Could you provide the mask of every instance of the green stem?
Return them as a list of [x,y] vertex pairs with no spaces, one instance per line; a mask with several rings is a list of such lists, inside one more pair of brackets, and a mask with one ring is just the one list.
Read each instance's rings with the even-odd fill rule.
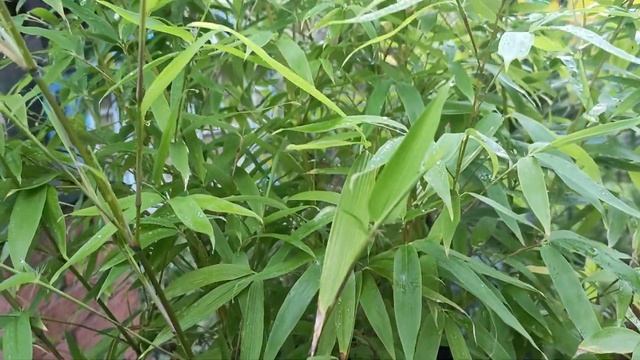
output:
[[[26,69],[30,74],[56,116],[62,125],[71,143],[75,146],[88,167],[94,170],[97,174],[94,178],[100,193],[107,203],[111,213],[106,215],[110,215],[115,219],[114,224],[121,235],[123,241],[122,248],[128,254],[127,244],[135,248],[139,248],[139,244],[134,237],[130,229],[111,186],[102,172],[101,168],[89,147],[80,138],[54,96],[45,82],[40,75],[39,70],[23,38],[17,28],[4,1],[0,5],[0,17],[17,46]],[[144,285],[150,283],[151,287],[147,286],[156,304],[160,309],[170,327],[177,336],[178,340],[185,349],[186,355],[192,359],[193,355],[178,322],[175,313],[166,299],[164,292],[157,279],[153,278],[155,273],[153,269],[148,267],[150,265],[143,252],[140,251],[141,264],[145,271],[144,275],[133,261],[132,264]],[[137,197],[141,195],[141,189],[137,188]],[[147,4],[141,4],[145,9]],[[149,278],[145,280],[145,274]],[[133,260],[128,256],[129,261]],[[144,29],[145,25],[140,27]]]

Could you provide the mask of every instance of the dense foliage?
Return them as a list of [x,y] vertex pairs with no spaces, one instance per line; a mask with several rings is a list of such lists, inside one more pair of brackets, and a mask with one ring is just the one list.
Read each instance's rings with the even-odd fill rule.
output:
[[[640,151],[637,135],[640,75],[638,6],[631,0],[569,1],[564,2],[489,0],[317,1],[143,0],[139,2],[96,0],[48,0],[46,5],[12,16],[4,1],[0,9],[0,64],[5,70],[23,68],[25,76],[0,97],[4,126],[0,132],[0,198],[1,292],[12,311],[1,316],[3,354],[9,359],[32,358],[32,350],[60,358],[62,341],[73,358],[301,358],[308,357],[432,359],[447,346],[454,359],[489,358],[493,359],[596,357],[614,353],[640,356],[639,259]],[[99,341],[90,347],[79,346],[73,335],[49,332],[53,319],[41,313],[42,305],[60,300],[108,321],[106,328],[93,329]],[[126,316],[116,316],[110,304],[122,285],[139,300]],[[44,38],[47,50],[29,50],[23,38]],[[80,296],[66,289],[69,279],[86,288]]]

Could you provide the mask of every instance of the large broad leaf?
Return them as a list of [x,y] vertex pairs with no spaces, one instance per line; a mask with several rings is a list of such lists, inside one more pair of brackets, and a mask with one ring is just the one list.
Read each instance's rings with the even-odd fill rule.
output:
[[373,192],[376,195],[371,198],[369,206],[372,221],[379,224],[384,220],[397,204],[411,189],[426,170],[423,165],[423,157],[433,142],[434,136],[439,124],[443,105],[448,95],[449,86],[444,86],[438,93],[434,100],[428,105],[418,119],[412,126],[397,150],[382,171],[376,182]]
[[588,337],[600,330],[600,325],[597,318],[584,290],[581,285],[579,280],[572,267],[562,255],[552,245],[546,245],[541,248],[540,252],[547,267],[555,288],[569,317],[583,337]]
[[399,248],[396,252],[394,258],[393,287],[393,294],[395,318],[399,336],[406,359],[413,359],[422,315],[422,278],[419,258],[416,249],[410,245],[406,245]]
[[40,187],[19,192],[10,217],[8,229],[8,237],[7,239],[10,257],[14,267],[18,269],[23,269],[26,264],[26,260],[29,248],[37,231],[42,214],[47,194],[47,187]]
[[373,186],[375,172],[370,172],[354,176],[362,171],[368,159],[368,156],[361,156],[353,166],[351,172],[345,182],[339,204],[337,208],[328,240],[320,283],[318,306],[316,317],[316,326],[313,339],[318,340],[329,308],[335,301],[342,284],[348,275],[353,265],[369,242],[369,216],[367,208]]

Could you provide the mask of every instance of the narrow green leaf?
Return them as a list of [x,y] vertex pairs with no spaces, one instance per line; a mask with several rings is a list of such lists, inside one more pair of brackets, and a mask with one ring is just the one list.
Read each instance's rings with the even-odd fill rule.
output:
[[437,359],[440,347],[443,330],[442,321],[438,324],[436,321],[436,316],[440,313],[436,311],[437,312],[430,312],[423,318],[417,342],[415,358],[423,360],[435,360]]
[[491,199],[478,194],[472,193],[467,193],[470,195],[490,206],[497,212],[501,213],[507,216],[531,227],[536,228],[536,226],[529,222],[524,215],[516,214],[511,210]]
[[[193,37],[189,31],[179,27],[166,24],[162,21],[152,17],[147,17],[145,22],[146,28],[178,37],[185,41],[189,42],[193,41]],[[125,20],[130,23],[137,25],[140,23],[140,15],[135,12],[128,11],[108,2],[101,0],[96,0],[100,4],[111,9]]]
[[565,145],[576,143],[593,137],[601,136],[616,133],[623,130],[630,129],[636,126],[640,125],[640,118],[623,120],[598,125],[584,129],[565,135],[557,137],[556,139],[549,143],[549,147],[559,148]]
[[24,269],[28,252],[38,228],[43,211],[47,193],[47,187],[40,187],[33,189],[25,190],[19,192],[15,203],[13,207],[9,221],[7,242],[8,242],[9,253],[13,266],[17,269]]
[[455,322],[451,319],[446,319],[444,327],[445,333],[447,340],[448,346],[451,352],[452,356],[454,360],[471,360],[472,358],[469,352],[466,342],[465,338],[462,333],[460,329]]
[[468,291],[481,301],[487,307],[492,310],[509,326],[515,330],[528,340],[537,350],[538,348],[534,341],[518,320],[502,301],[477,274],[473,271],[469,265],[454,257],[448,257],[450,258],[438,259],[438,265],[444,269],[449,274],[457,280],[461,287]]
[[259,215],[252,211],[244,207],[231,202],[211,195],[201,194],[196,194],[189,196],[202,210],[220,213],[232,214],[249,217],[252,217],[258,220],[262,221]]
[[396,252],[394,258],[393,289],[394,308],[395,318],[399,336],[406,359],[413,359],[422,316],[422,278],[419,258],[416,249],[410,245],[406,245],[399,248]]
[[574,25],[565,25],[563,26],[552,26],[547,28],[563,31],[573,35],[613,55],[625,60],[636,64],[640,64],[640,58],[637,57],[613,45],[605,39],[593,31]]
[[551,223],[550,204],[543,171],[535,158],[528,156],[519,160],[517,164],[517,169],[518,177],[524,196],[532,210],[542,225],[547,235],[551,233]]
[[579,351],[600,354],[608,354],[612,353],[619,354],[628,354],[633,352],[640,343],[640,334],[637,332],[626,328],[618,327],[606,327],[594,333],[584,340],[579,346]]
[[29,315],[28,313],[21,313],[17,316],[11,317],[3,329],[4,330],[3,339],[3,355],[6,360],[31,360],[33,357],[32,342],[33,342],[30,324]]
[[209,220],[202,210],[197,200],[192,196],[188,197],[176,197],[169,200],[169,203],[177,217],[181,220],[181,222],[191,230],[205,234],[213,241],[214,238],[213,229]]
[[410,123],[413,124],[420,116],[425,110],[424,102],[420,93],[412,84],[406,83],[400,83],[395,86],[398,94],[408,117]]
[[[490,198],[498,203],[510,211],[512,211],[506,192],[503,186],[499,183],[491,186],[487,188],[487,194]],[[517,221],[513,218],[508,216],[501,212],[497,212],[499,217],[507,226],[514,234],[517,237],[521,244],[525,244],[523,236]]]
[[361,14],[353,18],[342,20],[333,21],[325,24],[325,26],[337,24],[344,24],[361,23],[366,22],[373,21],[393,13],[401,11],[419,3],[424,0],[404,0],[406,1],[401,1],[377,10]]
[[237,264],[217,264],[200,268],[186,273],[176,279],[169,284],[165,290],[167,298],[171,298],[185,294],[195,290],[217,282],[232,280],[255,273],[247,265]]
[[284,35],[278,39],[275,44],[291,69],[298,75],[312,85],[314,84],[312,73],[307,59],[305,53],[295,41],[288,36]]
[[189,150],[185,143],[181,141],[175,142],[170,144],[170,155],[171,161],[176,168],[180,173],[183,179],[185,190],[188,185],[188,182],[191,175],[191,171],[189,165]]
[[58,194],[56,189],[51,186],[47,186],[47,191],[43,214],[43,222],[48,229],[59,250],[63,257],[67,258],[66,235],[66,225],[63,212],[60,206],[60,202],[58,199]]
[[253,281],[248,291],[247,307],[244,312],[241,337],[240,360],[251,360],[261,358],[261,354],[263,341],[264,323],[264,289],[262,280]]
[[636,218],[640,218],[640,210],[630,206],[615,196],[601,184],[595,182],[578,167],[574,163],[557,156],[545,153],[536,153],[534,156],[540,161],[542,165],[551,169],[560,177],[565,184],[588,200],[592,201],[598,199]]
[[395,206],[411,189],[424,171],[429,170],[423,168],[422,163],[423,157],[429,147],[433,143],[433,139],[439,124],[442,108],[448,95],[449,86],[444,86],[438,93],[436,97],[425,109],[419,119],[415,122],[391,159],[383,169],[375,184],[373,191],[374,195],[369,204],[370,217],[376,223],[382,222]]
[[338,205],[340,198],[340,193],[329,191],[317,191],[307,191],[295,194],[286,199],[289,201],[319,201],[326,202],[333,205]]
[[[181,326],[183,330],[187,330],[201,321],[215,315],[216,311],[222,306],[230,301],[246,288],[251,282],[244,279],[237,280],[228,282],[217,287],[205,295],[189,306],[185,306],[177,315]],[[160,345],[171,339],[173,335],[170,329],[164,328],[152,342],[156,345]]]
[[475,94],[471,77],[468,74],[460,63],[454,62],[449,65],[450,71],[454,74],[455,84],[456,86],[469,101],[473,101]]
[[0,291],[4,291],[7,290],[12,289],[21,285],[33,282],[38,279],[37,274],[30,272],[25,272],[23,273],[17,273],[4,280],[0,282]]
[[448,211],[450,219],[454,220],[454,213],[451,195],[451,188],[449,178],[449,174],[444,163],[439,161],[429,170],[425,173],[425,178],[429,184],[443,201]]
[[391,130],[404,133],[408,131],[406,127],[401,123],[386,117],[367,115],[354,115],[331,120],[321,121],[279,130],[276,133],[284,130],[307,133],[321,133],[346,128],[357,129],[358,125],[365,124],[377,126]]
[[366,316],[374,331],[383,344],[390,356],[395,360],[395,347],[393,334],[390,320],[381,294],[377,286],[374,278],[365,272],[363,279],[362,291],[359,302]]
[[356,297],[356,282],[355,275],[352,273],[347,280],[336,303],[333,311],[335,311],[335,324],[339,350],[341,358],[347,359],[350,349],[355,323]]
[[572,267],[560,253],[550,245],[546,245],[541,248],[540,252],[547,267],[555,288],[566,311],[569,317],[583,337],[587,338],[600,330],[600,325],[593,308],[581,284]]
[[266,360],[272,360],[276,358],[280,349],[289,335],[293,330],[300,320],[309,304],[318,291],[321,269],[319,265],[315,264],[310,266],[296,282],[291,289],[284,300],[276,316],[268,338],[263,358]]
[[181,72],[205,43],[211,38],[211,34],[205,34],[193,43],[172,60],[160,73],[149,87],[146,92],[140,106],[142,114],[145,114],[155,101]]
[[224,31],[230,33],[241,41],[259,57],[279,73],[286,79],[312,96],[341,116],[346,116],[346,114],[333,102],[312,85],[294,72],[274,59],[264,50],[245,36],[230,28],[223,25],[207,22],[193,22],[187,26],[194,27],[207,28],[213,30]]

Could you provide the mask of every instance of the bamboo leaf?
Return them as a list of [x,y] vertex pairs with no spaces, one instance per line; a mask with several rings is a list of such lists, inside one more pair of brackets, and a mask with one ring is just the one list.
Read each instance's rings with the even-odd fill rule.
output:
[[635,127],[640,125],[640,118],[623,120],[598,125],[580,130],[566,135],[560,136],[550,142],[548,146],[551,147],[559,148],[569,144],[573,144],[590,138],[600,136],[617,133],[617,132]]
[[583,337],[588,337],[596,333],[600,330],[600,325],[592,307],[582,286],[572,267],[562,255],[550,245],[546,245],[541,248],[540,252],[547,267],[555,288],[569,317]]
[[45,203],[43,211],[43,220],[44,224],[49,230],[59,250],[63,257],[67,258],[66,225],[63,213],[58,198],[58,194],[55,188],[51,186],[47,186]]
[[456,323],[452,320],[445,320],[444,330],[447,340],[448,346],[451,351],[453,359],[456,360],[471,360],[472,358],[469,352],[465,338]]
[[399,199],[403,198],[411,189],[425,170],[422,165],[422,157],[431,145],[440,120],[441,111],[448,94],[449,86],[444,86],[438,93],[436,97],[425,109],[419,119],[415,122],[391,159],[383,169],[377,180],[373,192],[376,195],[371,198],[369,205],[370,217],[376,224],[382,222],[396,205]]
[[16,316],[9,317],[9,320],[3,329],[4,331],[3,338],[3,354],[5,359],[10,360],[30,360],[33,358],[32,341],[32,335],[28,313],[21,313]]
[[543,171],[535,158],[528,156],[518,160],[517,167],[518,177],[525,198],[536,216],[542,225],[547,235],[551,233],[551,223],[550,204]]
[[372,276],[365,273],[363,280],[362,291],[359,302],[366,316],[374,331],[383,344],[390,356],[395,360],[395,347],[391,324],[383,298]]
[[286,79],[312,96],[341,116],[346,116],[346,114],[333,102],[308,82],[291,70],[274,59],[264,50],[245,36],[230,28],[223,25],[207,22],[193,22],[187,26],[194,27],[205,28],[213,30],[228,32],[237,38],[259,57],[278,72]]
[[242,328],[241,338],[240,359],[246,359],[248,360],[261,358],[262,345],[263,341],[264,323],[264,289],[262,280],[257,280],[252,282],[248,290],[247,307],[244,313]]
[[141,103],[140,107],[143,117],[156,100],[181,72],[206,42],[211,38],[211,34],[205,34],[179,54],[168,64],[166,66],[154,80],[148,88]]
[[15,269],[25,269],[28,252],[38,228],[43,211],[47,193],[47,187],[40,187],[19,192],[9,220],[7,239],[10,257]]
[[352,167],[349,177],[347,177],[333,221],[326,249],[320,283],[318,306],[316,317],[316,327],[314,331],[314,337],[316,345],[326,319],[327,311],[334,302],[342,285],[353,265],[369,242],[369,216],[366,206],[371,195],[375,174],[370,172],[354,178],[354,174],[360,173],[368,160],[368,156],[361,156]]
[[264,353],[264,360],[270,360],[275,359],[279,351],[294,328],[301,318],[312,299],[318,291],[321,269],[319,265],[311,265],[296,282],[291,289],[284,300],[276,316],[268,338]]
[[394,256],[393,290],[394,308],[396,323],[404,354],[406,359],[413,359],[422,316],[422,278],[419,258],[416,249],[412,246],[406,245],[399,248]]
[[239,264],[217,264],[200,268],[186,273],[176,279],[168,285],[165,291],[167,297],[171,298],[185,294],[189,292],[206,286],[218,282],[233,280],[255,273],[247,266]]
[[574,25],[565,25],[561,26],[555,26],[547,27],[550,29],[559,30],[573,35],[613,55],[625,60],[636,64],[640,64],[640,58],[637,57],[613,45],[596,33],[590,30]]
[[213,229],[209,220],[202,210],[198,202],[194,197],[176,197],[169,200],[169,203],[177,217],[180,219],[185,226],[194,231],[208,235],[213,243],[214,236]]
[[335,314],[335,325],[338,342],[340,357],[346,359],[348,356],[352,340],[355,323],[356,297],[356,282],[355,275],[352,273],[347,280],[337,301],[334,308]]
[[606,327],[594,333],[584,340],[579,346],[579,351],[600,354],[616,353],[617,354],[628,354],[634,352],[635,348],[640,344],[640,334],[630,329],[618,327]]

